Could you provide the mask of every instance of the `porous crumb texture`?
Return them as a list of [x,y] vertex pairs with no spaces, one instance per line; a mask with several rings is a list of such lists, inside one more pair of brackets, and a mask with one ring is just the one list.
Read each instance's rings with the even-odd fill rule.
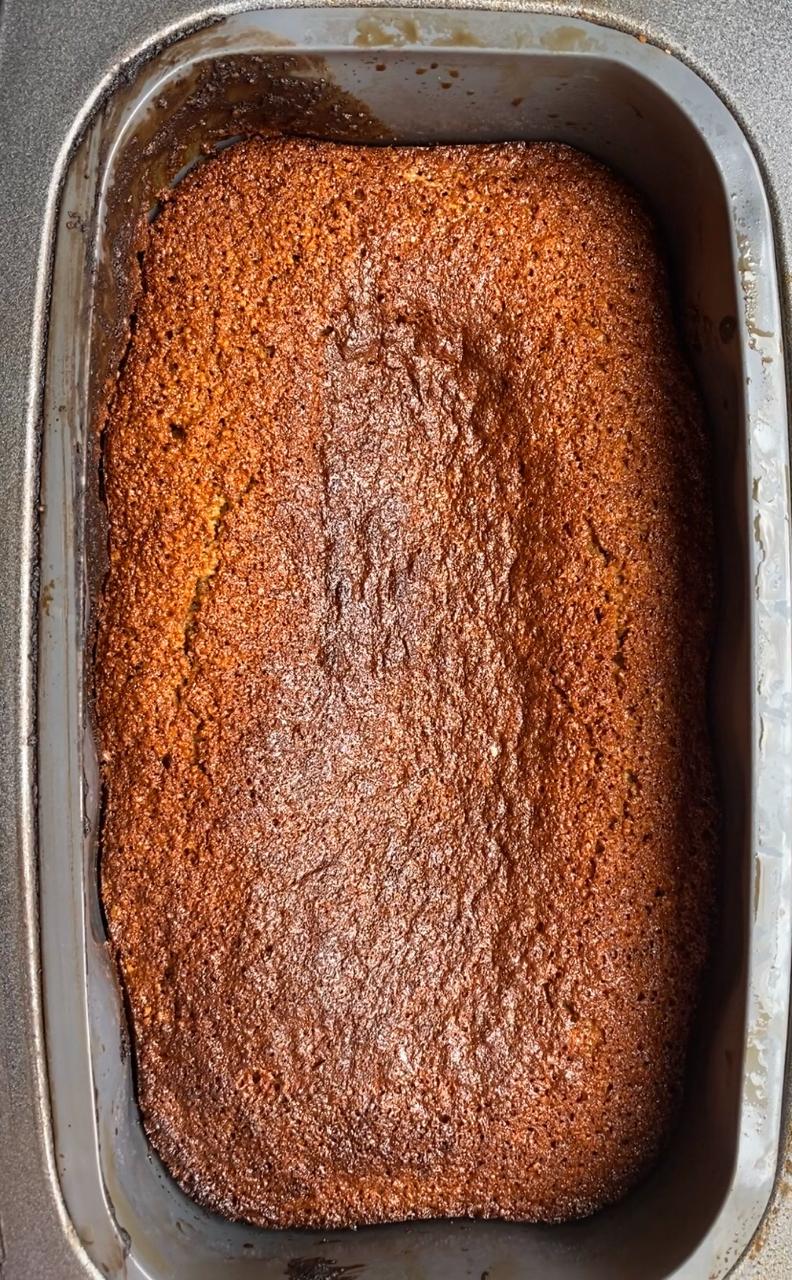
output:
[[150,1140],[178,1181],[207,1207],[257,1224],[332,1227],[414,1217],[471,1215],[553,1220],[584,1214],[622,1194],[654,1161],[676,1112],[707,931],[716,825],[705,706],[713,547],[700,408],[674,334],[668,288],[651,224],[635,196],[604,167],[564,146],[515,144],[378,149],[261,138],[232,147],[184,180],[149,230],[143,288],[105,432],[110,564],[100,611],[95,675],[106,801],[102,838],[101,891],[130,1006],[140,1103]]

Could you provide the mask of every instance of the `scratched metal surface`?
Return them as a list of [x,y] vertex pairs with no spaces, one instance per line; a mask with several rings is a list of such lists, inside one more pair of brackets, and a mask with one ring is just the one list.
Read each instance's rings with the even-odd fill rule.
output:
[[[35,475],[34,434],[26,429],[41,390],[33,371],[39,369],[46,301],[38,272],[57,195],[49,180],[89,87],[99,84],[154,31],[168,24],[245,7],[233,4],[204,7],[185,0],[128,0],[111,4],[98,0],[51,0],[45,5],[5,0],[0,11],[0,121],[4,138],[0,203],[0,332],[4,354],[0,367],[0,641],[0,779],[3,798],[0,815],[0,1272],[14,1280],[58,1280],[94,1274],[60,1200],[47,1118],[47,1096],[42,1037],[34,870],[26,859],[25,831],[31,820],[20,767],[20,751],[32,750],[30,635],[21,633],[20,567],[31,553],[28,533],[13,516],[29,503]],[[784,0],[735,0],[716,6],[697,0],[621,0],[617,3],[489,4],[485,1],[469,7],[546,11],[613,23],[674,51],[719,91],[742,124],[760,161],[774,211],[784,307],[788,318],[792,277],[792,156],[788,124],[792,107],[792,6]],[[749,1249],[732,1274],[746,1280],[780,1280],[792,1271],[792,1118],[788,1096],[785,1149],[771,1206]]]

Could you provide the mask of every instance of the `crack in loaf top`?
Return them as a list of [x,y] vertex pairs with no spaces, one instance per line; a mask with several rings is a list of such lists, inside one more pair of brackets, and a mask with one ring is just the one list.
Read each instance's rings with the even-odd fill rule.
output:
[[714,819],[704,707],[711,592],[711,534],[701,413],[674,334],[667,285],[650,223],[634,195],[603,167],[571,149],[549,144],[369,149],[292,140],[254,140],[231,148],[185,179],[148,233],[142,297],[105,432],[111,563],[101,606],[96,675],[106,792],[102,894],[131,1009],[140,1101],[148,1134],[174,1176],[205,1205],[261,1224],[334,1226],[418,1216],[475,1215],[554,1219],[584,1213],[624,1192],[656,1156],[675,1111],[708,922]]

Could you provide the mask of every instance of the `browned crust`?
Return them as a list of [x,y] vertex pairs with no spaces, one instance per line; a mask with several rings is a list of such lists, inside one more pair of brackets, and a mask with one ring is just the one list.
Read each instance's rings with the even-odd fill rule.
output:
[[232,148],[185,180],[150,231],[135,331],[109,419],[105,452],[111,559],[100,615],[96,673],[106,799],[101,891],[131,1006],[141,1108],[151,1140],[178,1181],[211,1208],[261,1224],[334,1226],[414,1217],[472,1215],[553,1220],[585,1213],[623,1193],[656,1157],[676,1108],[707,930],[715,826],[705,688],[712,592],[712,535],[701,412],[674,335],[667,286],[651,226],[635,197],[610,173],[579,153],[551,144],[379,149],[257,139]]

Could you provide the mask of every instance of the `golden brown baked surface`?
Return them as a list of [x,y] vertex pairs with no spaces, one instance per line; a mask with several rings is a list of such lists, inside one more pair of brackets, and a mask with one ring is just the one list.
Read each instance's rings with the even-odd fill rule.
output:
[[711,526],[701,412],[677,344],[654,233],[636,198],[610,173],[576,151],[553,145],[367,149],[291,140],[253,141],[231,148],[186,179],[150,230],[136,323],[107,424],[105,462],[111,558],[100,614],[95,677],[106,797],[101,868],[103,903],[131,1005],[140,1102],[150,1140],[178,1180],[208,1207],[261,1224],[341,1225],[420,1216],[474,1215],[553,1219],[582,1214],[623,1193],[655,1158],[675,1111],[707,931],[716,823],[704,699],[711,603]]

